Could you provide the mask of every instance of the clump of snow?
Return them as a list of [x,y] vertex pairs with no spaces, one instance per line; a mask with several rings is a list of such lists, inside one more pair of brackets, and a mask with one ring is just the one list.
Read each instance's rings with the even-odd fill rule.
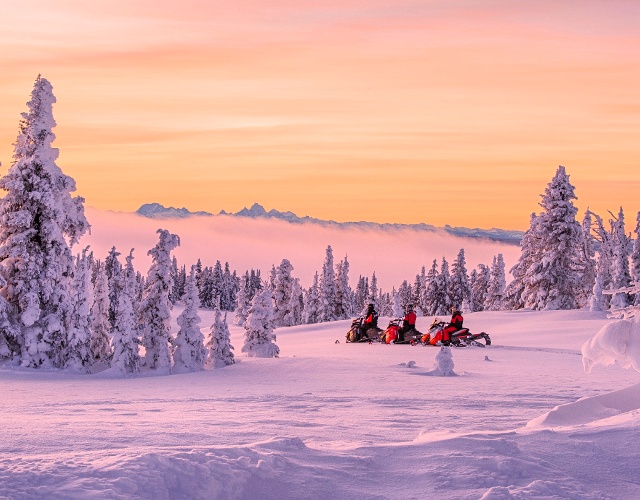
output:
[[449,346],[442,346],[439,352],[436,356],[434,366],[432,370],[432,375],[445,376],[458,376],[454,371],[454,364],[451,349]]
[[414,368],[416,364],[416,362],[412,360],[408,362],[407,361],[406,366],[408,368]]
[[605,366],[615,364],[616,360],[624,368],[633,368],[640,372],[640,324],[637,317],[633,319],[614,321],[604,326],[597,334],[582,345],[582,358],[585,371],[590,372],[594,365],[600,364]]

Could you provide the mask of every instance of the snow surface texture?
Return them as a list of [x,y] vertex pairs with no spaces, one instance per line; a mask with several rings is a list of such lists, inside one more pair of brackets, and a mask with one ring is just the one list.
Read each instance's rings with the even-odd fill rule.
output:
[[[2,442],[0,446],[0,498],[110,498],[119,499],[214,498],[226,499],[353,498],[358,499],[451,498],[640,498],[640,466],[636,457],[640,438],[640,378],[637,372],[616,366],[593,365],[591,374],[583,370],[579,347],[611,321],[602,314],[582,311],[510,312],[467,313],[464,323],[474,331],[488,331],[495,345],[485,348],[449,349],[458,377],[434,376],[434,364],[443,351],[437,347],[344,343],[349,321],[277,329],[280,359],[239,357],[235,365],[191,373],[149,377],[145,372],[124,378],[110,371],[85,376],[58,371],[0,367]],[[203,333],[214,320],[214,312],[201,310]],[[244,328],[230,326],[232,342],[242,343]],[[419,317],[418,328],[426,329],[432,318]],[[172,312],[174,333],[181,307]]]

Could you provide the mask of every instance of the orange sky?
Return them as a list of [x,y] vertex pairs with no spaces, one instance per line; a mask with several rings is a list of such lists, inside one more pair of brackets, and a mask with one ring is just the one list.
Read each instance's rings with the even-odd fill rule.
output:
[[320,218],[525,229],[544,189],[560,163],[566,166],[577,192],[580,211],[588,207],[603,215],[624,206],[630,228],[640,205],[640,21],[640,2],[583,0],[514,2],[510,0],[423,1],[395,0],[327,0],[139,1],[28,0],[0,3],[0,159],[3,173],[9,167],[20,116],[38,72],[51,81],[58,101],[54,109],[60,168],[76,179],[79,193],[95,208],[131,211],[150,201],[197,210],[234,212],[256,201],[267,207]]

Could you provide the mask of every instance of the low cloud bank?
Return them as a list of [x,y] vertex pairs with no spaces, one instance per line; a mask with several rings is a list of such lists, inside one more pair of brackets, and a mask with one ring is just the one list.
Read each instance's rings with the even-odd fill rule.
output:
[[316,271],[321,272],[327,245],[332,245],[335,263],[348,256],[352,287],[360,274],[370,277],[375,270],[380,287],[386,291],[398,286],[405,279],[412,283],[424,264],[428,269],[435,258],[440,266],[443,255],[451,265],[461,248],[465,249],[467,268],[470,273],[479,263],[490,265],[495,254],[503,253],[507,270],[516,262],[520,252],[519,247],[491,241],[451,236],[443,231],[427,232],[405,229],[382,230],[372,229],[323,227],[316,224],[293,224],[276,220],[253,219],[225,216],[156,220],[129,213],[102,211],[88,207],[85,211],[92,226],[91,234],[82,238],[79,248],[90,245],[96,257],[102,259],[114,245],[124,256],[134,247],[134,266],[145,274],[151,264],[146,252],[157,243],[156,229],[163,228],[181,236],[181,245],[174,253],[181,265],[195,263],[199,257],[204,265],[212,265],[218,260],[229,263],[239,274],[250,268],[260,269],[265,278],[273,265],[277,265],[286,257],[294,267],[293,276],[300,278],[302,286],[309,287]]

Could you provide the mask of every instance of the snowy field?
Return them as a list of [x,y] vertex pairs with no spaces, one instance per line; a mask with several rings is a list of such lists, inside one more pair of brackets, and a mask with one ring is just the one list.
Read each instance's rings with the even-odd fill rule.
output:
[[[603,314],[583,312],[517,312],[467,313],[464,323],[474,331],[490,333],[494,346],[453,349],[456,377],[435,376],[431,373],[439,347],[344,343],[348,322],[276,329],[280,359],[242,358],[242,329],[230,326],[238,364],[224,368],[196,373],[156,377],[110,378],[103,373],[84,376],[55,371],[0,368],[2,440],[0,444],[0,498],[151,498],[360,499],[459,498],[640,498],[640,373],[616,366],[598,367],[585,374],[579,348],[608,322]],[[214,320],[211,311],[201,311],[203,334]],[[425,330],[431,319],[420,317],[417,328]]]

